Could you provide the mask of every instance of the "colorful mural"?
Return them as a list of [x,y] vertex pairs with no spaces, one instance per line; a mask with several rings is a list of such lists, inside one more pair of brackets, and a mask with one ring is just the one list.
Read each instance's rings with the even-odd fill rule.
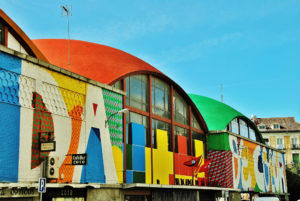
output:
[[[23,60],[17,60],[8,58],[7,69],[1,69],[1,98],[1,107],[7,107],[8,113],[13,111],[12,104],[19,112],[12,116],[14,125],[21,125],[14,133],[9,132],[14,142],[14,149],[8,148],[7,153],[20,154],[13,159],[5,158],[12,162],[9,168],[19,170],[13,173],[7,169],[5,176],[8,181],[37,181],[40,175],[41,165],[47,156],[59,156],[59,178],[50,180],[50,182],[67,183],[123,183],[123,122],[122,115],[115,113],[123,108],[122,95],[112,91],[91,85],[56,72],[50,71],[30,62]],[[126,177],[128,183],[167,184],[191,185],[200,184],[199,179],[204,178],[204,174],[198,171],[200,166],[204,165],[203,146],[202,141],[194,140],[195,158],[187,154],[187,140],[185,136],[177,135],[178,153],[168,152],[168,141],[167,132],[162,130],[156,130],[157,149],[146,147],[145,129],[142,125],[131,123],[130,128],[130,144],[126,146],[127,158]],[[84,166],[72,166],[72,155],[86,153],[88,157],[88,163]],[[56,150],[52,152],[40,152],[40,142],[44,142],[56,140]],[[200,160],[191,166],[183,164],[189,161],[193,161],[196,157]],[[5,168],[0,166],[1,174]],[[12,62],[18,62],[19,68]],[[106,120],[110,115],[110,119],[106,125]],[[12,57],[5,54],[1,57]],[[0,175],[4,181],[4,175]],[[16,153],[18,149],[22,150]]]
[[[175,153],[168,151],[168,138],[167,131],[156,129],[156,136],[157,148],[150,149],[152,148],[145,147],[146,141],[146,134],[144,126],[136,123],[129,123],[129,144],[126,145],[126,166],[127,170],[126,173],[127,183],[141,183],[171,185],[201,185],[203,177],[205,176],[203,172],[197,170],[204,165],[203,142],[198,140],[194,140],[195,157],[187,155],[187,140],[185,136],[178,135],[178,153]],[[198,162],[196,162],[189,166],[184,164],[187,162],[196,159],[194,158],[199,158]]]
[[[1,115],[0,120],[2,132],[0,134],[0,145],[4,149],[0,154],[0,162],[6,166],[0,166],[0,177],[1,181],[13,182],[24,181],[36,182],[40,176],[41,166],[46,156],[59,156],[59,178],[49,182],[68,183],[109,183],[113,184],[123,182],[122,115],[117,115],[108,122],[108,128],[105,124],[106,116],[122,109],[122,95],[84,82],[41,67],[36,64],[20,59],[8,54],[0,52],[0,109],[7,115]],[[72,154],[81,154],[88,153],[88,166],[72,166]],[[44,142],[56,140],[56,150],[52,152],[40,152],[40,142]]]
[[[219,134],[211,134],[208,138],[208,143],[210,144],[208,158],[212,158],[212,166],[209,175],[209,179],[212,184],[217,186],[238,188],[244,191],[269,192],[280,193],[286,193],[287,191],[285,169],[285,163],[284,154],[253,142],[242,139],[236,136],[225,133]],[[220,162],[215,161],[220,160],[227,162],[226,168],[220,168]],[[209,143],[211,142],[218,142],[216,143]]]

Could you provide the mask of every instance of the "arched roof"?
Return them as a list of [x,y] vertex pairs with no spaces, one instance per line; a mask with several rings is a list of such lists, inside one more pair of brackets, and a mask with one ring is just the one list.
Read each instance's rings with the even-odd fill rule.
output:
[[118,49],[103,45],[84,41],[74,40],[70,40],[70,70],[68,64],[68,40],[64,39],[39,39],[33,41],[36,45],[43,53],[47,58],[49,62],[70,71],[105,84],[113,84],[117,81],[130,75],[137,74],[150,74],[159,77],[172,84],[175,88],[195,110],[194,111],[199,120],[202,124],[202,127],[205,133],[209,130],[201,114],[196,108],[194,103],[183,89],[178,84],[158,70],[149,64],[138,58],[132,55]]
[[225,104],[210,98],[203,96],[193,94],[189,94],[190,97],[203,116],[203,117],[207,124],[208,128],[210,131],[217,130],[222,130],[226,129],[226,126],[235,118],[243,116],[245,116],[239,112],[231,107]]
[[1,9],[0,10],[0,19],[2,19],[9,30],[13,35],[19,42],[28,53],[30,55],[35,57],[39,59],[47,62],[48,61],[41,51],[38,49],[32,41],[22,30],[12,19],[7,16],[5,12]]
[[136,57],[123,51],[107,46],[94,43],[76,40],[70,40],[70,70],[68,64],[68,40],[64,39],[39,39],[33,41],[36,45],[46,56],[49,62],[53,64],[89,78],[106,84],[112,84],[117,80],[129,74],[135,73],[150,72],[161,74],[163,74],[151,65]]
[[211,131],[221,130],[225,130],[227,125],[234,119],[236,118],[240,118],[244,120],[251,125],[251,126],[256,132],[259,136],[261,141],[264,142],[264,141],[261,134],[254,123],[244,115],[233,108],[223,103],[207,97],[193,94],[189,94],[190,97],[202,115],[208,127],[208,130]]

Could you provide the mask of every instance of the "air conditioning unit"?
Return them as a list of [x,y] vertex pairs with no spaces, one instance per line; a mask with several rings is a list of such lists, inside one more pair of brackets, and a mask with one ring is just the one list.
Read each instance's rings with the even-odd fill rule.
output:
[[59,157],[55,156],[49,156],[47,157],[46,170],[46,177],[52,179],[57,179],[59,176],[59,167],[58,165]]

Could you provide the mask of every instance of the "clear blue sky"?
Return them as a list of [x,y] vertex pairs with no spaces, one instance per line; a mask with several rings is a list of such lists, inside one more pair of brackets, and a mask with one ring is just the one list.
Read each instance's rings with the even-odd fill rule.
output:
[[220,100],[220,85],[223,84],[224,102],[233,107],[247,116],[255,114],[259,117],[272,117],[295,116],[297,121],[300,122],[300,0],[294,0],[238,0],[234,1],[230,0],[217,1],[213,0],[147,0],[46,0],[0,0],[0,6],[23,30],[31,39],[46,38],[67,38],[67,23],[66,18],[62,16],[61,5],[72,5],[72,16],[70,20],[71,38],[103,44],[120,49],[132,54],[153,65],[175,81],[187,92],[206,96]]

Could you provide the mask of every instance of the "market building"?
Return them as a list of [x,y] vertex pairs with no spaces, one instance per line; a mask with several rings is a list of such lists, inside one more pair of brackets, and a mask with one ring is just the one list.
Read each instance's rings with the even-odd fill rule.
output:
[[[218,115],[219,121],[211,121],[216,114],[224,111],[217,107],[209,112],[210,105],[197,101],[193,95],[188,95],[178,84],[155,68],[138,58],[120,50],[99,44],[75,40],[54,39],[30,40],[22,30],[0,9],[0,79],[0,108],[3,114],[0,118],[1,127],[0,138],[0,146],[3,150],[0,154],[0,200],[7,200],[15,197],[24,200],[39,200],[41,195],[43,200],[142,200],[217,200],[221,199],[240,200],[240,193],[245,191],[275,193],[279,194],[287,192],[284,171],[284,155],[276,150],[272,151],[278,157],[276,163],[270,162],[269,147],[264,145],[260,134],[254,124],[241,114]],[[229,162],[226,166],[231,167],[225,174],[233,182],[221,182],[214,176],[223,177],[213,169],[222,162],[215,155],[219,150]],[[253,179],[257,166],[260,175],[268,174],[272,180],[280,180],[280,187],[264,184],[258,179]],[[42,194],[38,194],[38,182],[41,177],[47,177],[47,191]],[[242,158],[262,160],[254,161],[250,165]],[[262,151],[252,156],[253,149]],[[278,174],[278,178],[272,176],[271,171]],[[215,147],[216,142],[222,142],[219,147]],[[236,122],[239,126],[236,132]],[[245,135],[245,125],[248,130]],[[240,152],[241,147],[247,147]]]
[[191,94],[189,95],[195,103],[202,115],[208,127],[209,133],[207,137],[208,160],[212,160],[207,176],[208,182],[210,186],[217,186],[222,187],[237,188],[241,190],[242,195],[247,194],[249,199],[258,196],[277,196],[284,200],[288,198],[287,190],[285,160],[285,153],[263,143],[264,139],[254,123],[244,115],[227,105],[218,101],[202,96]]

